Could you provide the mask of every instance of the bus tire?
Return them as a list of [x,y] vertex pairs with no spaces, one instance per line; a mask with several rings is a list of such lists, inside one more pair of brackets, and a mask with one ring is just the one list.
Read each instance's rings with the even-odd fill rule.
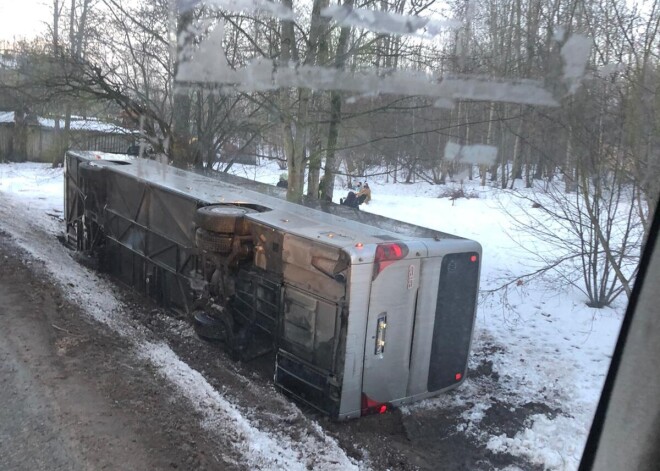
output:
[[250,228],[248,223],[243,216],[257,211],[250,208],[230,205],[211,205],[199,208],[196,213],[195,218],[195,222],[198,227],[208,231],[226,234],[246,235],[250,235]]
[[232,318],[225,313],[221,313],[211,316],[202,311],[199,311],[193,314],[193,324],[196,334],[201,338],[208,341],[220,341],[225,343],[225,347],[230,355],[233,356],[234,346],[234,327]]
[[227,254],[232,251],[233,237],[225,234],[220,234],[200,228],[198,228],[195,234],[195,239],[197,247],[202,250],[216,253]]

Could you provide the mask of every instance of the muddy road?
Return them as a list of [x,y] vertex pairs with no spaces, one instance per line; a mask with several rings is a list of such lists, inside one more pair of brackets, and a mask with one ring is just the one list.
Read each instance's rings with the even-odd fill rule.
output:
[[[98,322],[105,315],[101,301],[94,316],[71,300],[71,292],[94,289],[87,285],[56,282],[43,260],[24,252],[7,232],[0,233],[0,468],[9,470],[186,469],[206,470],[290,468],[293,462],[301,469],[449,469],[487,470],[514,466],[528,470],[536,467],[514,456],[491,453],[471,435],[458,432],[472,403],[450,409],[428,407],[336,424],[293,403],[274,389],[271,379],[273,369],[272,358],[265,357],[246,364],[232,362],[219,345],[198,340],[185,317],[157,307],[129,289],[79,266],[70,253],[53,238],[44,242],[61,256],[61,265],[72,263],[112,291],[122,307],[108,315],[115,323]],[[515,408],[503,403],[490,408],[483,424],[510,437],[524,427],[526,417],[534,413],[556,413],[537,403]],[[474,385],[497,388],[499,376],[488,367],[487,352],[476,352],[476,364],[469,373]],[[139,345],[159,343],[164,347],[146,352]],[[132,328],[130,336],[115,326],[118,322]]]
[[211,449],[211,445],[199,430],[198,421],[172,393],[170,386],[146,370],[145,366],[126,353],[126,342],[92,320],[64,298],[43,272],[37,262],[11,244],[4,233],[0,238],[0,457],[3,470],[172,469],[232,469],[211,455],[206,455],[203,449]]

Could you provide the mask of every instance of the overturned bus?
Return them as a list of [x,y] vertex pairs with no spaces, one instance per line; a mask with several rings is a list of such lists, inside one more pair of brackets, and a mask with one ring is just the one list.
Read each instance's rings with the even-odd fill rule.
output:
[[338,420],[387,411],[391,407],[424,399],[454,388],[465,379],[476,308],[482,247],[473,241],[326,202],[310,201],[300,205],[288,202],[280,189],[227,175],[202,175],[143,159],[121,160],[111,155],[71,151],[66,154],[65,200],[66,238],[71,247],[98,256],[102,268],[165,306],[189,313],[200,336],[222,340],[232,356],[246,360],[269,351],[275,353],[274,382],[280,390]]

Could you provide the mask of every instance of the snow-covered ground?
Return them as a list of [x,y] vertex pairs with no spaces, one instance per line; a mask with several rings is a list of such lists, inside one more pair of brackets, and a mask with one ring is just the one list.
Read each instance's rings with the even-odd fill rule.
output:
[[[481,296],[473,346],[472,368],[492,361],[492,373],[500,378],[495,388],[491,382],[470,378],[455,392],[404,408],[404,414],[414,414],[425,409],[462,407],[464,422],[456,425],[456,432],[468,435],[492,451],[518,455],[549,469],[577,469],[625,309],[625,300],[621,299],[613,308],[589,309],[581,292],[549,279],[538,279],[509,287],[505,296],[499,293]],[[516,232],[510,216],[511,211],[524,219],[524,212],[518,212],[513,196],[507,192],[466,182],[465,189],[479,198],[451,200],[437,197],[448,188],[425,183],[401,184],[369,179],[373,201],[360,209],[477,240],[483,245],[481,288],[484,292],[529,272],[534,263],[527,249],[543,250],[543,243]],[[63,191],[62,169],[52,169],[44,164],[0,164],[0,229],[10,233],[24,248],[43,261],[59,283],[90,286],[91,290],[71,290],[73,299],[95,317],[129,338],[142,338],[138,328],[124,324],[119,313],[121,308],[112,291],[91,272],[71,260],[64,250],[56,250],[55,236],[62,231]],[[235,430],[236,447],[251,456],[253,465],[266,469],[278,468],[301,469],[313,464],[316,469],[343,469],[368,467],[368,463],[356,463],[330,438],[320,433],[301,442],[287,441],[285,437],[277,437],[241,416],[239,411],[209,385],[201,375],[179,360],[166,345],[141,341],[143,346],[136,350],[206,413],[209,426],[219,421]],[[532,404],[542,404],[541,413],[527,417],[523,429],[513,436],[492,433],[480,425],[490,408],[503,402],[512,408]],[[232,170],[235,174],[272,184],[276,183],[281,172],[275,164],[257,167],[235,166]],[[347,192],[339,177],[335,189],[335,201]],[[52,241],[39,237],[39,233],[51,235]]]
[[[406,413],[421,408],[447,407],[475,403],[464,415],[467,423],[459,425],[459,431],[472,434],[492,451],[519,455],[551,469],[577,469],[609,365],[625,310],[626,300],[620,297],[612,308],[597,309],[587,307],[582,293],[560,281],[542,278],[510,287],[506,291],[481,296],[475,332],[473,365],[482,360],[493,361],[493,370],[503,378],[497,391],[489,390],[487,384],[468,384],[453,393],[406,408]],[[478,181],[464,181],[464,191],[475,198],[451,200],[437,197],[460,183],[439,186],[423,182],[408,184],[386,182],[385,176],[367,179],[373,194],[370,204],[361,206],[361,210],[477,240],[483,246],[481,292],[500,287],[505,282],[529,273],[537,267],[529,250],[540,252],[548,249],[544,243],[518,231],[511,216],[524,220],[526,216],[519,199],[510,192],[490,187],[480,187]],[[539,402],[562,412],[551,419],[542,414],[530,417],[529,427],[513,437],[485,434],[478,425],[493,401],[503,401],[513,406]],[[236,168],[235,174],[274,184],[281,172],[276,166]],[[349,190],[342,185],[344,179],[337,177],[334,199],[337,203]]]

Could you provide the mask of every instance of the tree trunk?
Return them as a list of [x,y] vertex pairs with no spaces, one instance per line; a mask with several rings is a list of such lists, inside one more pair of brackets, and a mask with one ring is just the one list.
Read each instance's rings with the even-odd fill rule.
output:
[[[290,112],[291,108],[289,98],[288,91],[284,90],[280,95],[283,99],[282,104],[285,111],[281,114],[284,134],[285,134],[285,150],[287,154],[287,161],[289,176],[287,192],[287,200],[298,202],[302,201],[304,182],[304,173],[306,161],[306,150],[308,137],[309,117],[309,109],[311,94],[309,88],[299,88],[298,93],[298,109],[295,121]],[[321,10],[328,0],[314,0],[312,8],[312,16],[308,43],[309,47],[305,60],[305,65],[312,65],[316,63],[323,22],[320,15]],[[294,26],[292,21],[282,21],[282,51],[281,55],[283,67],[288,67],[291,59],[297,62],[298,56],[295,40]],[[292,0],[284,0],[282,4],[292,9]]]
[[[470,132],[469,109],[470,111],[469,103],[464,103],[463,123],[463,128],[464,128],[461,141],[461,145],[465,146],[470,144]],[[468,163],[468,176],[469,180],[473,180],[473,164]],[[460,115],[459,120],[460,122]]]
[[27,124],[25,118],[26,118],[24,110],[20,109],[15,111],[14,130],[12,144],[13,153],[12,158],[15,162],[25,162],[27,159]]
[[311,143],[310,147],[308,180],[307,196],[314,198],[319,198],[321,167],[321,156],[322,154],[320,138],[320,134],[318,130],[318,126],[314,126],[312,134]]
[[63,158],[63,154],[69,149],[70,145],[70,130],[72,111],[72,107],[70,103],[67,103],[65,108],[64,127],[61,144],[62,142],[61,153],[60,151],[61,158]]
[[[506,156],[507,154],[506,138],[505,131],[504,127],[500,127],[501,157],[501,163],[500,161],[501,169],[501,188],[506,190],[508,181],[508,175],[507,166],[508,160]],[[504,111],[504,119],[506,119],[507,115],[505,106]]]
[[566,141],[565,158],[564,178],[565,184],[565,193],[575,192],[577,189],[577,171],[572,153],[572,127],[569,123],[568,129],[568,133]]
[[[59,115],[55,115],[55,122],[54,132],[55,140],[55,150],[52,157],[52,167],[58,167],[63,160],[63,153],[62,138],[60,126],[60,120]],[[59,0],[53,0],[53,54],[58,61],[60,48],[59,45],[59,21],[61,13]]]
[[[328,134],[326,153],[326,158],[322,192],[325,199],[332,201],[334,190],[334,181],[336,168],[337,164],[335,154],[339,131],[339,126],[341,122],[341,95],[339,91],[332,90],[330,100],[330,120]],[[344,31],[350,28],[342,28],[342,36]],[[349,171],[349,175],[352,173]]]
[[[341,120],[341,93],[337,90],[332,90],[330,98],[330,123],[329,123],[324,176],[322,184],[322,192],[325,199],[331,201],[333,197],[335,173],[337,169],[337,164],[335,154]],[[342,71],[345,67],[347,48],[351,30],[347,27],[342,27],[340,33],[337,45],[335,57],[335,67]],[[355,0],[346,0],[343,5],[352,8]]]
[[[173,100],[172,118],[173,120],[172,127],[171,144],[169,150],[170,156],[175,166],[184,168],[193,163],[193,156],[191,152],[190,120],[191,108],[191,98],[189,92],[184,88],[180,88],[175,85]],[[181,12],[177,19],[177,41],[176,56],[174,64],[174,77],[177,76],[180,61],[182,57],[182,53],[190,44],[191,38],[183,33],[192,25],[193,17],[193,13],[192,8]]]
[[[486,145],[492,146],[492,137],[493,127],[494,113],[495,109],[494,102],[490,102],[489,107],[488,124],[486,138]],[[480,165],[481,181],[481,186],[485,188],[487,175],[488,167],[487,165]]]
[[519,119],[518,128],[514,138],[513,159],[512,166],[511,181],[510,188],[513,189],[515,184],[515,179],[522,179],[522,167],[521,144],[521,135],[523,127],[523,118],[522,115]]

